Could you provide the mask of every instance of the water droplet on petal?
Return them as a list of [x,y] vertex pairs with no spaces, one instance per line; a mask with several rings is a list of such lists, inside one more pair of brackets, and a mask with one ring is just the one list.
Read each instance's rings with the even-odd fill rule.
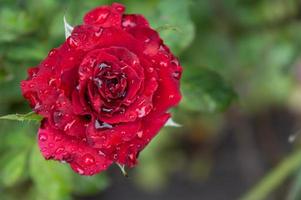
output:
[[153,67],[150,67],[146,69],[149,71],[147,72],[151,73],[155,70],[154,69]]
[[83,157],[84,164],[87,165],[91,165],[95,164],[95,158],[90,154],[85,154]]
[[103,151],[99,150],[98,153],[99,155],[104,156],[105,156],[105,153]]
[[114,160],[117,160],[118,156],[117,154],[114,154],[113,157]]
[[96,129],[108,128],[112,128],[113,126],[109,124],[104,122],[100,122],[97,120],[95,120],[95,124],[94,124]]
[[166,62],[162,61],[160,63],[161,66],[165,67],[169,66],[168,65]]
[[50,86],[54,86],[55,80],[57,79],[53,78],[49,80],[48,85]]
[[117,3],[113,3],[112,5],[115,9],[121,13],[125,11],[125,7],[122,5]]
[[138,133],[137,131],[137,136],[140,138],[142,138],[143,135],[143,131],[139,131]]
[[113,109],[103,107],[100,109],[104,112],[109,113],[113,111]]
[[176,95],[169,95],[169,99],[173,99],[175,96]]
[[48,138],[46,134],[41,133],[39,136],[39,140],[43,142],[47,141]]
[[52,56],[58,51],[56,49],[52,49],[48,54],[48,56]]
[[134,160],[135,157],[134,154],[130,154],[129,157],[131,160]]
[[84,174],[84,170],[81,166],[77,164],[73,164],[73,168],[78,174],[83,175]]
[[97,78],[95,78],[93,79],[95,84],[96,84],[98,88],[101,88],[103,83],[101,79]]
[[179,80],[181,75],[181,73],[177,71],[176,71],[172,73],[172,75],[175,79]]
[[75,38],[69,37],[68,36],[67,41],[68,45],[72,48],[74,48],[78,46],[78,42],[73,39]]
[[53,114],[53,120],[55,124],[55,126],[59,126],[58,125],[61,121],[63,115],[62,112],[58,111],[55,111]]
[[70,129],[76,121],[77,120],[75,120],[71,121],[71,122],[66,124],[64,128],[64,131],[66,131]]
[[172,60],[171,63],[172,64],[176,66],[179,66],[180,65],[178,59],[176,59],[176,58]]
[[62,147],[58,147],[60,148],[57,148],[55,153],[58,154],[60,154],[64,152],[65,150],[66,149]]
[[62,136],[60,135],[56,135],[54,138],[55,141],[57,142],[62,140]]
[[139,119],[140,118],[144,116],[145,116],[146,112],[146,107],[145,106],[139,109],[136,109],[136,110],[138,114]]
[[103,29],[104,28],[100,28],[99,30],[95,32],[95,36],[98,37],[100,37],[102,35]]
[[100,65],[98,66],[101,70],[105,68],[110,68],[110,66],[109,65],[105,63],[100,63],[102,64],[98,64]]
[[51,148],[53,148],[55,146],[54,143],[50,143],[47,145]]

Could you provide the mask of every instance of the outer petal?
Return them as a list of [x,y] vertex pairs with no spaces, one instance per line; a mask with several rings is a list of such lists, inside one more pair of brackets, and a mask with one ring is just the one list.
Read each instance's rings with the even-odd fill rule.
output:
[[137,163],[136,157],[137,159],[139,152],[143,150],[144,148],[159,131],[169,118],[171,114],[162,114],[164,115],[153,117],[146,117],[142,120],[140,129],[136,134],[136,138],[128,142],[126,142],[118,146],[117,157],[117,162],[128,166],[131,167],[135,166]]
[[123,12],[125,11],[125,7],[121,4],[117,3],[113,3],[112,6],[101,6],[94,9],[87,13],[84,17],[84,22],[85,24],[94,25],[105,27],[110,27],[114,26],[119,27],[121,26],[121,21]]
[[131,28],[138,27],[149,27],[149,23],[148,22],[142,15],[136,14],[124,14],[122,20],[122,27],[126,30],[130,30]]
[[105,156],[98,153],[98,151],[88,146],[85,142],[77,140],[72,137],[64,135],[61,131],[51,128],[46,120],[44,120],[38,133],[39,143],[40,148],[43,155],[46,159],[53,159],[68,162],[74,171],[82,175],[92,175],[100,172],[106,169],[111,165],[112,161]]

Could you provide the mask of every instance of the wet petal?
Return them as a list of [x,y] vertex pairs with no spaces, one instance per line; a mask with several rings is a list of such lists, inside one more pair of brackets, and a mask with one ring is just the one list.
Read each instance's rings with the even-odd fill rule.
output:
[[39,142],[39,146],[41,151],[43,155],[46,159],[53,159],[70,163],[71,166],[74,171],[82,175],[92,175],[100,172],[107,169],[111,165],[112,161],[108,159],[105,155],[99,155],[98,151],[88,146],[85,142],[75,139],[70,136],[64,135],[63,132],[56,129],[52,129],[49,125],[49,123],[44,119],[38,133]]

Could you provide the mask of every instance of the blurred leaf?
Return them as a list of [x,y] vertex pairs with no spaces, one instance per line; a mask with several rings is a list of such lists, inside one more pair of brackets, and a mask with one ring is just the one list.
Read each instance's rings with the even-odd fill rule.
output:
[[10,73],[12,72],[10,72],[5,68],[0,66],[0,82],[4,81],[8,81],[11,80],[13,75]]
[[30,112],[26,114],[11,114],[3,116],[0,117],[0,119],[8,120],[21,121],[36,121],[38,122],[42,120],[42,116],[39,115],[34,112]]
[[182,89],[183,95],[182,105],[189,110],[205,112],[214,112],[221,111],[228,107],[232,101],[237,97],[234,91],[223,79],[219,74],[211,70],[200,68],[200,69],[187,71],[183,75]]
[[106,176],[105,172],[101,172],[103,173],[92,176],[81,176],[77,174],[74,173],[73,178],[73,193],[77,195],[90,195],[102,191],[108,187],[109,183],[108,177]]
[[5,153],[8,155],[2,158],[4,158],[5,159],[1,159],[1,161],[0,165],[2,166],[0,170],[0,178],[1,182],[4,186],[8,187],[12,186],[21,180],[22,180],[24,174],[28,156],[28,150],[27,150],[20,151],[16,151]]
[[178,54],[188,47],[192,41],[195,35],[194,31],[195,27],[190,17],[190,12],[189,7],[191,1],[179,1],[176,3],[172,0],[160,0],[157,6],[157,11],[152,14],[154,15],[150,19],[152,25],[156,27],[160,30],[160,35],[164,41],[171,49],[175,54]]
[[30,26],[31,20],[29,16],[28,13],[25,12],[21,10],[19,10],[15,8],[1,7],[0,12],[0,25],[1,29],[0,30],[0,43],[3,42],[10,42],[16,39],[18,36],[23,35],[33,30],[31,24]]
[[43,199],[44,200],[67,200],[71,199],[70,195],[72,188],[71,188],[73,183],[72,180],[72,173],[70,169],[67,165],[61,164],[55,161],[48,160],[48,161],[44,159],[40,152],[36,144],[32,150],[30,161],[30,175],[35,185],[37,191],[36,196],[37,200]]

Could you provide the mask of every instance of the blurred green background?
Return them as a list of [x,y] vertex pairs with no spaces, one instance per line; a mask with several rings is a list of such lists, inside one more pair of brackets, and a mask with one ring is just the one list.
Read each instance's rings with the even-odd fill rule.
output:
[[[180,105],[172,111],[177,122],[184,125],[180,128],[165,127],[161,132],[141,154],[139,166],[129,171],[129,178],[124,178],[117,167],[113,166],[106,172],[93,177],[82,177],[73,173],[67,165],[51,161],[45,161],[39,153],[36,143],[36,134],[39,123],[0,121],[0,200],[24,199],[29,200],[75,200],[92,199],[111,200],[115,199],[148,200],[154,199],[229,200],[237,199],[252,200],[269,199],[274,200],[301,200],[301,154],[300,150],[301,112],[301,5],[300,0],[137,0],[118,1],[127,5],[127,13],[143,13],[176,55],[180,58],[184,71],[181,87],[184,97]],[[81,24],[83,14],[96,6],[114,2],[102,0],[0,0],[0,114],[19,113],[28,113],[30,109],[20,93],[19,81],[26,78],[26,69],[39,63],[47,54],[51,48],[56,47],[64,41],[63,15],[71,25]]]

